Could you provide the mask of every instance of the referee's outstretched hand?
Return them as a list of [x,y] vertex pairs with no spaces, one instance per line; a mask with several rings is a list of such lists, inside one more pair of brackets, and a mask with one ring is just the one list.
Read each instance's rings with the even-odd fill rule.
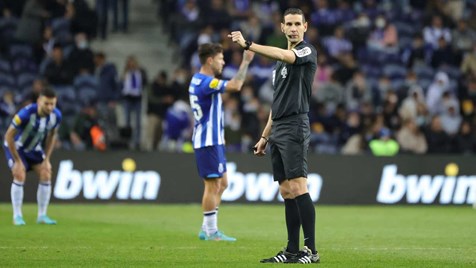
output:
[[243,48],[247,47],[246,46],[246,41],[243,36],[241,32],[239,31],[232,31],[228,36],[233,42],[238,44],[239,45]]

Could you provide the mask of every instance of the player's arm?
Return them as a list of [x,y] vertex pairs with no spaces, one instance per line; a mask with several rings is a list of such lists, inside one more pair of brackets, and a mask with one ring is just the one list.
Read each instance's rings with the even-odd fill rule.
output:
[[241,31],[235,31],[228,35],[232,40],[243,48],[248,48],[248,50],[252,51],[256,53],[275,60],[280,61],[291,64],[295,62],[296,58],[295,54],[292,50],[282,49],[277,47],[269,46],[262,45],[254,43],[248,43],[251,44],[249,47],[247,47],[247,42],[242,35]]
[[225,91],[240,91],[244,83],[249,65],[251,62],[253,58],[255,53],[250,51],[244,51],[243,55],[243,59],[240,65],[239,69],[234,77],[230,80],[228,82],[225,88]]
[[270,111],[269,117],[266,125],[259,140],[255,145],[253,149],[254,149],[254,154],[258,156],[262,156],[266,154],[265,153],[266,146],[268,143],[269,138],[271,134],[272,120],[272,111]]
[[7,143],[8,148],[15,162],[16,163],[20,163],[22,162],[19,154],[16,148],[14,138],[16,135],[18,131],[17,130],[13,125],[10,125],[7,130],[6,134],[5,135],[5,139]]
[[25,167],[16,148],[14,139],[18,131],[13,124],[9,126],[5,135],[5,139],[7,143],[8,148],[13,158],[14,162],[12,167],[11,168],[12,175],[14,179],[21,181],[24,181],[26,176],[26,172]]

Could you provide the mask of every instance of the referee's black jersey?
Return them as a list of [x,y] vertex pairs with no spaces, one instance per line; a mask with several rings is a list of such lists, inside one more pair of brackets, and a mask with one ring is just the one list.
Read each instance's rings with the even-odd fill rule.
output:
[[296,56],[296,61],[292,64],[288,64],[284,62],[278,61],[273,72],[273,78],[274,96],[272,106],[272,119],[276,120],[293,115],[308,113],[311,95],[312,85],[317,66],[317,51],[313,46],[303,41],[292,49]]

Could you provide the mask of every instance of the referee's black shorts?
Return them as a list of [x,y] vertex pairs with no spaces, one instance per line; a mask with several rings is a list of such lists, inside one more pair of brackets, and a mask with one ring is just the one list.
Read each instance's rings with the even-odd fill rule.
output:
[[275,181],[280,181],[302,177],[307,177],[307,157],[310,138],[310,132],[309,119],[306,113],[287,117],[273,121],[271,135],[269,141],[270,145],[272,165],[274,178]]

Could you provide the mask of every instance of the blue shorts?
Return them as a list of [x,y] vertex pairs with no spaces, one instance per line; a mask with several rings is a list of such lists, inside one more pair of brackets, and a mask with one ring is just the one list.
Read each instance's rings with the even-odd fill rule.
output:
[[[31,170],[32,166],[39,164],[41,164],[45,158],[44,152],[42,151],[38,151],[24,152],[21,148],[18,152],[20,157],[21,158],[26,170],[27,171]],[[8,147],[4,143],[4,150],[9,168],[11,169],[12,168],[14,163],[14,159]]]
[[222,145],[214,145],[216,146],[211,146],[195,149],[195,154],[198,172],[201,178],[210,179],[221,178],[226,171],[226,166],[225,147]]

